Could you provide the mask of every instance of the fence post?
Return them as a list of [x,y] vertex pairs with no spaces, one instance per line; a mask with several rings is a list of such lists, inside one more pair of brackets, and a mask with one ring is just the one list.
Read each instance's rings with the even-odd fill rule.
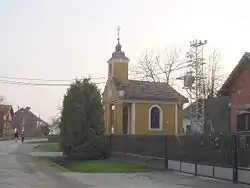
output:
[[238,181],[238,149],[237,136],[235,133],[233,136],[233,181],[236,182]]
[[167,136],[165,136],[164,139],[164,161],[165,169],[168,169],[168,152],[167,154],[168,147]]
[[143,138],[141,136],[140,141],[140,155],[143,155],[143,142],[142,144],[143,140],[142,142]]
[[128,143],[127,139],[128,141],[127,136],[128,135],[118,135],[120,136],[124,138],[125,138],[125,142],[124,139],[122,144],[123,152],[125,155],[127,152],[127,146],[126,148],[127,145],[126,144]]

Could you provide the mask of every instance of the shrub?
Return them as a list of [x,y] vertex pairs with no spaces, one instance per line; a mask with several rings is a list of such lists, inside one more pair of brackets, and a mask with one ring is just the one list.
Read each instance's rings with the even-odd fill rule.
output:
[[76,80],[70,87],[67,91],[67,93],[64,97],[63,106],[61,114],[60,128],[61,140],[61,147],[64,153],[65,154],[72,158],[94,159],[99,158],[103,158],[105,154],[104,150],[105,146],[104,139],[101,139],[104,132],[103,107],[101,101],[101,96],[99,91],[95,84],[91,83],[89,79],[82,80]]

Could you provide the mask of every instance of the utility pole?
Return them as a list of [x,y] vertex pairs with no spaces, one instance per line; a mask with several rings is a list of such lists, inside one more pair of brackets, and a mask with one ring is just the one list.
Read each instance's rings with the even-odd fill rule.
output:
[[39,114],[38,127],[40,130],[41,123],[41,119]]
[[191,121],[191,125],[195,127],[201,133],[205,132],[204,131],[205,121],[205,114],[204,110],[205,106],[204,102],[205,96],[205,77],[203,68],[204,66],[203,48],[207,41],[195,40],[194,40],[190,42],[190,49],[186,54],[187,59],[188,57],[187,65],[186,67],[188,70],[183,77],[179,78],[184,80],[184,87],[183,87],[187,92],[189,94],[189,98],[192,106],[194,105],[194,107],[191,107],[191,111],[189,119]]

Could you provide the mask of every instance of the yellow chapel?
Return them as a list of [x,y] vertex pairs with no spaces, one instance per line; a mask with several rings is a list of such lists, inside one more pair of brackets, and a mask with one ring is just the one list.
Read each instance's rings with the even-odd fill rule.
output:
[[173,135],[183,133],[183,104],[189,101],[169,85],[169,84],[161,82],[153,82],[134,80],[128,78],[129,60],[123,51],[120,42],[120,38],[118,37],[118,42],[113,53],[111,58],[108,61],[108,77],[103,94],[103,101],[105,109],[104,117],[105,121],[105,134],[127,134],[131,135],[164,134]]

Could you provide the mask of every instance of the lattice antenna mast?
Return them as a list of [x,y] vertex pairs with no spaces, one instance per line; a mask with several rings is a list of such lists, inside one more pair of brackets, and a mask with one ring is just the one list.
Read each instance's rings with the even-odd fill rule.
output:
[[205,63],[204,62],[203,52],[203,48],[207,41],[195,40],[194,40],[190,42],[190,50],[187,54],[188,62],[187,61],[189,70],[188,71],[183,78],[184,80],[184,87],[189,95],[191,100],[190,99],[190,103],[194,101],[194,106],[191,110],[190,116],[191,124],[198,128],[199,128],[200,132],[204,132],[205,120],[205,115],[204,111],[205,105],[204,106],[205,92],[205,80],[203,68]]

